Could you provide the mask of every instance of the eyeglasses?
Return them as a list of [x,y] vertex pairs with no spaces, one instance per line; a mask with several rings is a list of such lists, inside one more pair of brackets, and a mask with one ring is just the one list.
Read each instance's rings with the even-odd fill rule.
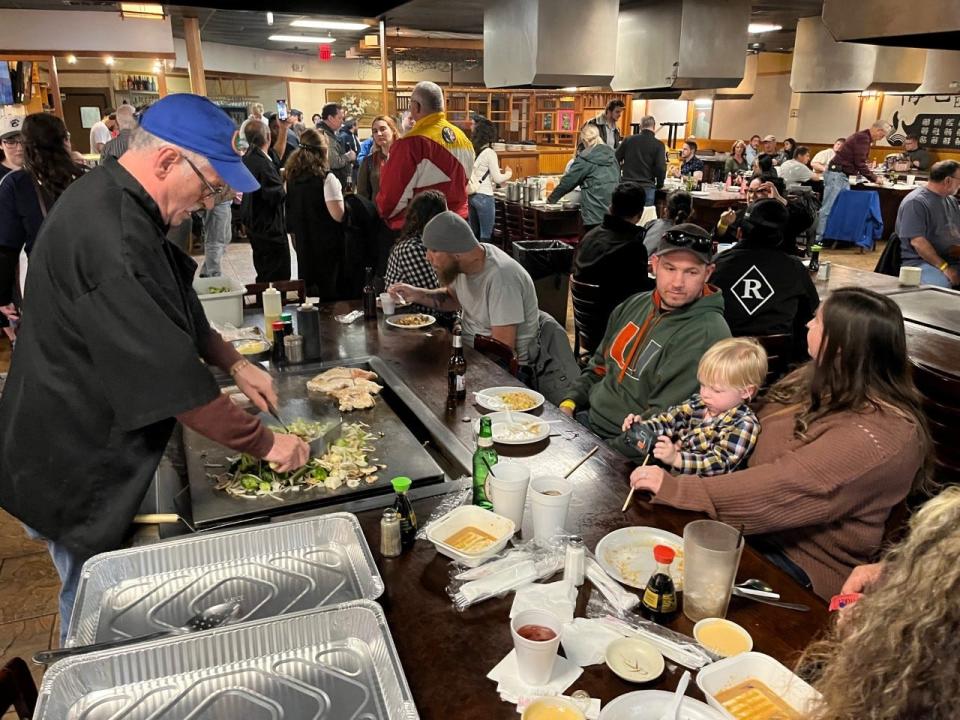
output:
[[14,146],[19,145],[23,145],[23,140],[22,136],[14,136],[16,137],[3,138],[1,142],[5,145]]
[[672,245],[676,247],[683,248],[689,247],[694,252],[709,254],[712,250],[712,238],[689,234],[683,231],[674,230],[670,230],[665,233],[665,239]]
[[200,201],[204,202],[208,199],[212,198],[215,204],[219,204],[226,196],[230,189],[225,186],[212,186],[195,165],[187,156],[182,154],[181,156],[201,181],[206,189],[205,193],[201,195]]

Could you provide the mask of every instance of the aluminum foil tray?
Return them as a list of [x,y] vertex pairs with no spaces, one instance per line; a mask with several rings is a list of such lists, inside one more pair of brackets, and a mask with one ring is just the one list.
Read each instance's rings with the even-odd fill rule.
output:
[[256,620],[361,599],[376,599],[383,591],[383,584],[356,517],[348,513],[334,513],[296,520],[199,535],[97,555],[84,563],[66,643],[67,647],[139,636],[184,625],[189,618],[209,607],[232,598],[241,599],[240,621]]
[[361,600],[340,605],[134,645],[128,648],[68,658],[54,664],[44,676],[33,720],[306,720],[415,720],[419,718],[381,608],[373,601]]

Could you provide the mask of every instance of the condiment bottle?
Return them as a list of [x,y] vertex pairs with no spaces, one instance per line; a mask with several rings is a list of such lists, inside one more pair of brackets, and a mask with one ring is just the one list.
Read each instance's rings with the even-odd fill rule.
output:
[[286,332],[286,336],[294,335],[293,314],[288,312],[283,312],[280,316],[280,321],[284,323],[285,328]]
[[452,330],[452,352],[448,364],[448,385],[447,406],[448,410],[453,410],[460,401],[465,400],[466,396],[465,376],[466,370],[466,364],[463,352],[461,324],[455,323]]
[[810,247],[810,259],[808,269],[810,273],[814,273],[818,272],[820,265],[820,253],[823,247],[819,245],[814,245]]
[[381,555],[385,557],[391,558],[400,556],[402,552],[400,514],[392,508],[386,508],[383,513],[380,526],[381,530],[381,540],[380,547]]
[[366,280],[362,292],[364,319],[377,319],[377,304],[376,306],[377,294],[374,285],[373,267],[366,267],[365,271],[366,275]]
[[278,320],[272,323],[273,348],[271,360],[274,365],[279,367],[286,364],[286,356],[285,352],[284,339],[286,335],[286,326],[282,321]]
[[271,283],[267,290],[264,291],[262,296],[265,324],[265,328],[268,339],[273,340],[273,322],[279,320],[282,312],[282,295],[279,291],[275,289]]
[[303,347],[304,359],[308,361],[320,359],[321,354],[319,310],[312,304],[308,302],[300,306],[297,311],[297,323],[300,334],[303,338]]
[[493,444],[491,420],[489,416],[482,416],[480,422],[480,431],[472,463],[473,477],[473,504],[488,510],[493,510],[493,505],[487,493],[487,479],[490,472],[490,468],[498,462],[498,456]]
[[396,494],[394,505],[394,509],[399,514],[400,524],[401,545],[404,550],[408,549],[414,545],[418,528],[416,516],[411,504],[406,494],[413,481],[408,477],[401,476],[394,478],[391,482]]
[[659,623],[666,623],[677,613],[677,600],[674,582],[670,574],[670,567],[676,555],[674,548],[664,545],[656,545],[653,549],[654,558],[657,564],[656,569],[649,579],[642,598],[641,607],[643,615],[649,619]]
[[585,547],[582,538],[578,536],[571,536],[568,541],[565,553],[564,576],[564,581],[568,584],[574,587],[578,587],[583,584],[585,572]]

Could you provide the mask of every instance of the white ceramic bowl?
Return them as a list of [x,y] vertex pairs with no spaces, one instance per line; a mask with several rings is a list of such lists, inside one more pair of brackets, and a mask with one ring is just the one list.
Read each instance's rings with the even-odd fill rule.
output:
[[695,623],[693,630],[693,636],[702,646],[722,657],[730,657],[730,655],[720,652],[720,650],[702,641],[700,635],[703,629],[709,625],[713,624],[717,624],[725,626],[742,637],[746,643],[746,649],[741,652],[750,652],[753,648],[753,640],[748,631],[741,626],[729,620],[722,618],[705,618]]
[[[660,720],[661,714],[668,709],[675,693],[659,690],[644,690],[621,695],[605,705],[599,717],[600,720]],[[727,717],[704,703],[686,696],[681,703],[680,720],[727,720]]]
[[607,647],[605,654],[605,661],[608,667],[620,678],[632,683],[644,683],[653,681],[661,675],[665,666],[664,658],[654,645],[640,638],[627,637],[612,641]]
[[[516,530],[514,522],[508,518],[474,505],[465,505],[456,508],[433,524],[426,532],[427,539],[432,542],[440,553],[469,567],[475,567],[504,548]],[[474,527],[495,537],[495,542],[483,550],[473,553],[468,553],[448,545],[445,541],[459,531],[469,526]]]
[[821,697],[819,693],[803,680],[773,658],[762,653],[748,652],[716,662],[700,670],[697,676],[697,684],[706,697],[708,703],[729,718],[735,720],[734,716],[726,711],[715,697],[720,692],[749,679],[759,680],[780,697],[797,712],[804,714],[810,712]]

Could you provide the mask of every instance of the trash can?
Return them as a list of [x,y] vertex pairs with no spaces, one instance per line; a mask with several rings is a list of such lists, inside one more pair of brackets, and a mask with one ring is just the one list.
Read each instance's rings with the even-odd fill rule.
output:
[[513,246],[513,256],[528,272],[533,279],[537,295],[539,308],[554,317],[562,327],[566,327],[569,286],[569,277],[572,267],[575,247],[559,240],[535,240],[533,241],[514,241]]

